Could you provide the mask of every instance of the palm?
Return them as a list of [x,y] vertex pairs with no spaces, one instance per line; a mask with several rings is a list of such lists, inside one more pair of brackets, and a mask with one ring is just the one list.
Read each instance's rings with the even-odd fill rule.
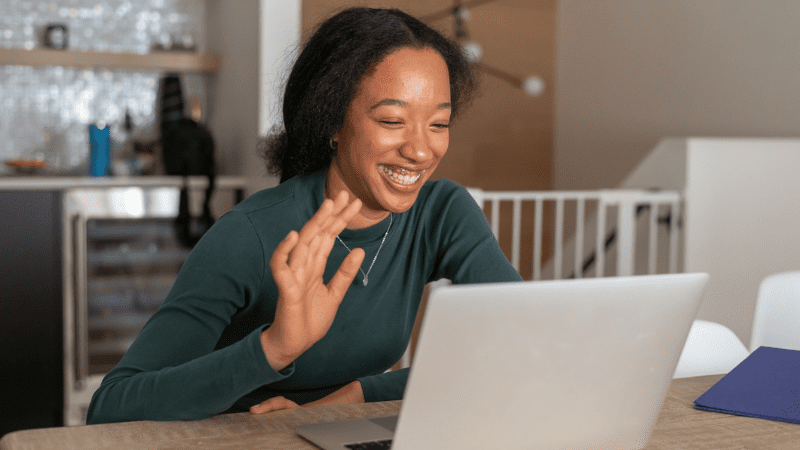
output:
[[299,233],[292,231],[277,247],[270,261],[270,265],[279,293],[274,323],[267,329],[269,341],[279,353],[280,359],[294,359],[325,335],[332,324],[340,303],[358,271],[364,256],[363,250],[355,249],[347,256],[329,283],[325,284],[322,278],[330,252],[337,236],[361,208],[359,199],[348,205],[348,195],[342,192],[334,201],[326,200],[320,209]]

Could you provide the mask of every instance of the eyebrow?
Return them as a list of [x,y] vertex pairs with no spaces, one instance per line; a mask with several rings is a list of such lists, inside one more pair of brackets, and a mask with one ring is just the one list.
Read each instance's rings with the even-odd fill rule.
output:
[[[398,106],[405,107],[407,104],[407,102],[401,100],[395,99],[383,99],[371,107],[370,110],[373,110],[382,106]],[[451,103],[445,102],[437,105],[437,109],[451,109],[452,107]]]

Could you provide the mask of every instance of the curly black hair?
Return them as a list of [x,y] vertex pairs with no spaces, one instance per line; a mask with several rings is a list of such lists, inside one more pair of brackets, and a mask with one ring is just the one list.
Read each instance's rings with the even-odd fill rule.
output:
[[330,139],[342,129],[348,106],[357,93],[360,82],[370,71],[388,55],[401,48],[429,48],[438,52],[447,64],[450,83],[452,120],[468,104],[477,88],[477,79],[474,68],[459,45],[419,20],[397,9],[381,9],[358,7],[343,10],[321,23],[303,48],[289,75],[283,98],[283,123],[259,141],[259,151],[266,160],[269,173],[280,176],[282,182],[296,175],[306,175],[329,167],[337,151],[329,146]]

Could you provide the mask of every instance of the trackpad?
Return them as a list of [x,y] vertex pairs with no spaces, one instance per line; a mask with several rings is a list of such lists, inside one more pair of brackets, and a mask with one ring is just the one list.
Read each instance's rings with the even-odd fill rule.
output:
[[342,421],[301,425],[296,429],[299,435],[323,449],[343,449],[345,445],[350,444],[393,439],[393,434],[391,430],[394,426],[392,422],[396,422],[396,417],[376,419],[364,419],[364,418]]
[[398,419],[399,416],[395,415],[395,416],[382,417],[369,419],[370,421],[390,430],[393,432],[395,431]]

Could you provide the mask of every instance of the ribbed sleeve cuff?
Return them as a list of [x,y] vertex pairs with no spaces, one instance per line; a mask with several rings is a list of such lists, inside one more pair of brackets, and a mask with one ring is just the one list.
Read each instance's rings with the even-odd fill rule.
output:
[[251,332],[245,339],[248,340],[249,348],[252,353],[252,360],[257,362],[259,371],[265,375],[265,380],[264,384],[268,384],[283,380],[293,375],[295,368],[294,362],[289,365],[280,371],[274,370],[266,358],[260,339],[261,333],[270,325],[266,325]]
[[409,368],[405,368],[399,370],[361,378],[357,379],[361,384],[365,402],[373,402],[397,400],[402,399],[404,392],[409,372]]

